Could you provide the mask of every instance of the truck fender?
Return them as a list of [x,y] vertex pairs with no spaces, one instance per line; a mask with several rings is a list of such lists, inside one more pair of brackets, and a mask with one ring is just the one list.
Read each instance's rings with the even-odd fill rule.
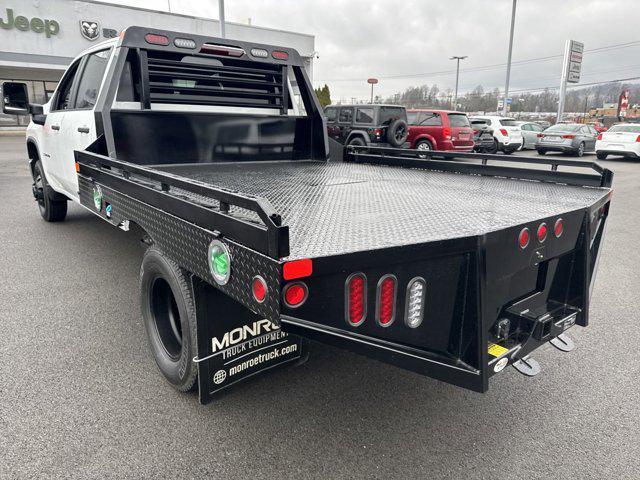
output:
[[27,148],[30,170],[32,176],[33,178],[35,163],[41,158],[38,146],[36,141],[34,137],[27,137]]
[[345,144],[347,144],[355,137],[361,137],[367,144],[370,143],[370,139],[368,134],[366,131],[362,130],[353,130],[349,135],[346,140]]

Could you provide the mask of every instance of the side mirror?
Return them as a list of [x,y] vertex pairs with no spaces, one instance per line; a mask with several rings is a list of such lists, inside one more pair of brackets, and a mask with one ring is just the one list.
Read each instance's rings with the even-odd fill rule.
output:
[[17,82],[4,82],[2,85],[2,91],[3,101],[2,110],[4,114],[19,115],[27,115],[30,113],[29,106],[27,85],[25,83]]

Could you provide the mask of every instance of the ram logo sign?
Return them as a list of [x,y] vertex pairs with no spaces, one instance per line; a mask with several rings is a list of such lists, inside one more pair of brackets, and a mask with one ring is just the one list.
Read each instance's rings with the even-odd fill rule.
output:
[[97,39],[99,35],[99,23],[95,21],[80,20],[80,29],[82,36],[88,40],[92,41]]

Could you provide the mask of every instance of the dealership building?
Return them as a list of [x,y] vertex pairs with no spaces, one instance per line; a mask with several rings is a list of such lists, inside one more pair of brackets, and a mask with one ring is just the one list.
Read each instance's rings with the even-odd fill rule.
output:
[[[42,103],[47,101],[66,68],[75,56],[94,44],[116,36],[126,27],[135,25],[214,36],[220,36],[220,24],[218,20],[93,1],[59,0],[3,0],[0,4],[0,81],[25,81],[29,86],[31,102]],[[308,72],[312,77],[312,61],[314,53],[314,37],[310,35],[235,23],[225,22],[226,38],[243,40],[295,48],[305,60]],[[7,115],[0,115],[0,126],[24,124],[26,119]]]

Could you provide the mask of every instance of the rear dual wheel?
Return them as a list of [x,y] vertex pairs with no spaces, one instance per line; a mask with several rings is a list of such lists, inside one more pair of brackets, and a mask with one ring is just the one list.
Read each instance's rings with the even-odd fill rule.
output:
[[151,247],[144,253],[140,273],[140,289],[142,313],[150,347],[159,370],[174,388],[180,391],[189,391],[195,386],[197,375],[197,365],[192,361],[197,351],[197,328],[194,301],[185,272],[155,247]]

